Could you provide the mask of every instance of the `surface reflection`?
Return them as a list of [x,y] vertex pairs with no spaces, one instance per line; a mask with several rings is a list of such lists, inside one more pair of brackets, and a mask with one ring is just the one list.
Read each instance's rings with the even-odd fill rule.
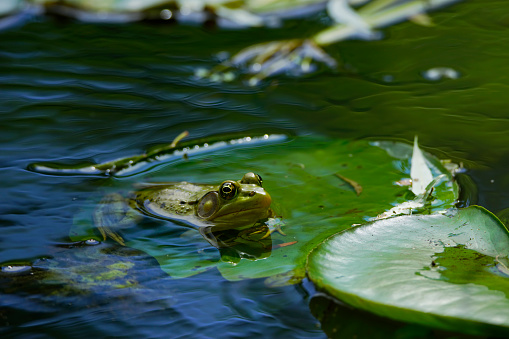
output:
[[254,260],[266,258],[270,256],[272,249],[272,244],[271,231],[265,223],[261,223],[254,226],[243,228],[226,228],[219,226],[203,227],[199,229],[200,233],[210,244],[219,249],[223,261],[235,263],[240,261],[240,259],[245,259]]

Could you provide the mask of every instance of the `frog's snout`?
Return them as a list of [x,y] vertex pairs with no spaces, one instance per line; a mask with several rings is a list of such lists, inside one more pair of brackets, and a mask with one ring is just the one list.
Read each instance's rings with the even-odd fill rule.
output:
[[256,204],[258,208],[266,208],[270,207],[271,203],[271,197],[263,188],[259,188],[257,187],[248,193],[249,197],[253,197],[256,199],[253,199],[253,203],[256,202],[255,204]]
[[261,205],[265,208],[269,208],[271,204],[271,196],[266,192],[265,191],[261,199]]

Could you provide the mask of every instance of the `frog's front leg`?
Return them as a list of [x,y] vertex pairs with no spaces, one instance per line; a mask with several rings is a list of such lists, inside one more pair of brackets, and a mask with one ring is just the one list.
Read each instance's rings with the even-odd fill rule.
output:
[[282,228],[285,224],[283,220],[279,218],[273,217],[269,218],[267,222],[265,222],[266,227],[267,225],[267,233],[260,239],[264,239],[271,235],[272,233],[277,232],[282,235],[286,237],[286,233],[283,232]]
[[117,231],[134,226],[139,216],[129,205],[127,199],[118,193],[114,193],[106,196],[102,199],[99,205],[94,212],[94,222],[96,226],[105,240],[109,237],[125,247],[125,242],[122,236]]

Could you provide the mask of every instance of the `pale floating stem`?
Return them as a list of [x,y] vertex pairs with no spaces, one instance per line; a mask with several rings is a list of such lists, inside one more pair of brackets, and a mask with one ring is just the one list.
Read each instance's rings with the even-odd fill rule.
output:
[[[365,9],[368,5],[358,11],[360,16],[373,28],[381,28],[407,19],[423,12],[427,10],[431,10],[440,7],[459,1],[460,0],[417,0],[396,5],[390,6],[396,1],[390,0],[381,0],[376,2],[371,6],[377,6]],[[312,39],[317,45],[324,46],[353,37],[358,33],[354,27],[338,24],[315,35]]]
[[[376,12],[369,15],[365,18],[366,21],[376,28],[384,27],[410,18],[418,14],[422,14],[428,10],[432,10],[445,5],[455,2],[460,0],[429,0],[425,1],[419,0],[408,2],[397,6],[393,6],[381,11]],[[364,11],[360,10],[361,17]]]
[[347,26],[352,26],[356,28],[360,34],[368,36],[372,35],[371,28],[368,23],[366,23],[356,10],[353,9],[347,0],[330,0],[327,5],[327,11],[329,16],[337,23],[341,23]]
[[353,37],[357,32],[356,28],[351,26],[347,26],[343,24],[339,24],[331,27],[327,29],[322,31],[311,38],[314,43],[320,46],[324,46]]
[[243,49],[239,52],[231,59],[231,63],[235,65],[237,64],[241,64],[245,63],[249,60],[269,53],[274,53],[278,50],[281,43],[280,41],[276,41],[276,42],[257,44]]
[[256,85],[260,80],[279,73],[290,70],[306,73],[311,69],[311,60],[315,60],[326,64],[330,67],[336,67],[336,61],[325,53],[323,50],[310,40],[300,40],[295,39],[291,40],[274,42],[266,44],[264,49],[257,45],[242,51],[237,55],[232,58],[231,65],[237,67],[247,63],[251,64],[249,72],[255,74],[250,80],[250,85]]
[[366,3],[368,3],[372,0],[351,0],[349,1],[348,1],[350,5],[354,6],[358,6],[362,5]]
[[334,177],[335,176],[348,184],[353,188],[356,193],[357,197],[358,196],[362,193],[363,189],[361,185],[355,181],[344,176],[338,173],[334,173]]
[[392,5],[398,1],[399,0],[380,0],[378,1],[372,1],[368,3],[358,11],[360,13],[358,14],[369,15],[375,13],[381,10],[382,9]]
[[175,148],[177,145],[181,140],[189,135],[189,132],[187,131],[183,131],[174,139],[170,145],[170,148]]
[[[356,6],[363,6],[348,16],[336,15],[336,19],[341,20],[350,18],[351,24],[345,23],[339,23],[318,33],[309,39],[297,39],[264,43],[245,48],[229,60],[215,67],[210,71],[196,72],[197,77],[207,77],[213,81],[231,81],[234,77],[230,69],[247,65],[249,73],[253,74],[249,81],[249,85],[256,85],[261,80],[283,72],[293,72],[297,74],[307,73],[313,70],[312,61],[323,63],[332,68],[336,66],[336,61],[320,48],[346,39],[356,38],[372,39],[378,36],[371,31],[380,28],[424,14],[429,11],[461,0],[372,0],[351,0],[347,3]],[[341,6],[333,10],[341,11]]]

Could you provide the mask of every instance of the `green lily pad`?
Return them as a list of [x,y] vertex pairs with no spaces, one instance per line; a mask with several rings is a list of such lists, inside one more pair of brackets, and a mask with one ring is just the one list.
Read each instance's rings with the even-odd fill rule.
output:
[[471,334],[491,334],[508,336],[509,330],[509,272],[507,268],[509,251],[509,233],[503,224],[491,213],[481,207],[474,206],[464,209],[451,211],[447,214],[401,216],[377,221],[347,230],[331,237],[313,251],[308,258],[308,275],[318,288],[355,307],[392,319]]
[[[282,229],[285,235],[275,232],[266,238],[267,226],[239,229],[218,229],[214,227],[191,230],[176,222],[147,218],[135,227],[122,231],[127,246],[141,250],[156,258],[164,270],[173,277],[186,277],[216,267],[226,279],[233,280],[252,278],[270,278],[269,283],[278,285],[299,282],[305,275],[305,264],[308,253],[330,235],[375,217],[395,205],[406,201],[413,196],[408,188],[396,185],[397,181],[409,176],[409,159],[411,152],[398,158],[391,156],[387,150],[392,150],[394,145],[412,150],[410,145],[388,144],[381,148],[365,140],[357,141],[330,140],[313,137],[300,137],[292,139],[267,137],[267,143],[257,142],[250,147],[244,143],[225,143],[221,148],[209,143],[210,152],[202,151],[194,153],[190,147],[186,157],[170,157],[168,162],[151,162],[151,169],[141,168],[144,180],[135,174],[114,182],[115,187],[108,188],[108,192],[132,188],[126,184],[142,181],[178,181],[218,183],[227,179],[240,179],[245,172],[254,171],[264,178],[264,187],[272,197],[272,206],[280,220],[270,220],[277,225],[283,224]],[[446,178],[436,186],[435,201],[428,207],[432,210],[450,208],[457,199],[457,186],[453,183],[451,174],[444,169],[436,159],[426,155],[434,176],[446,174]],[[93,235],[92,212],[90,208],[77,216],[71,234],[74,242],[89,238],[100,239]]]

